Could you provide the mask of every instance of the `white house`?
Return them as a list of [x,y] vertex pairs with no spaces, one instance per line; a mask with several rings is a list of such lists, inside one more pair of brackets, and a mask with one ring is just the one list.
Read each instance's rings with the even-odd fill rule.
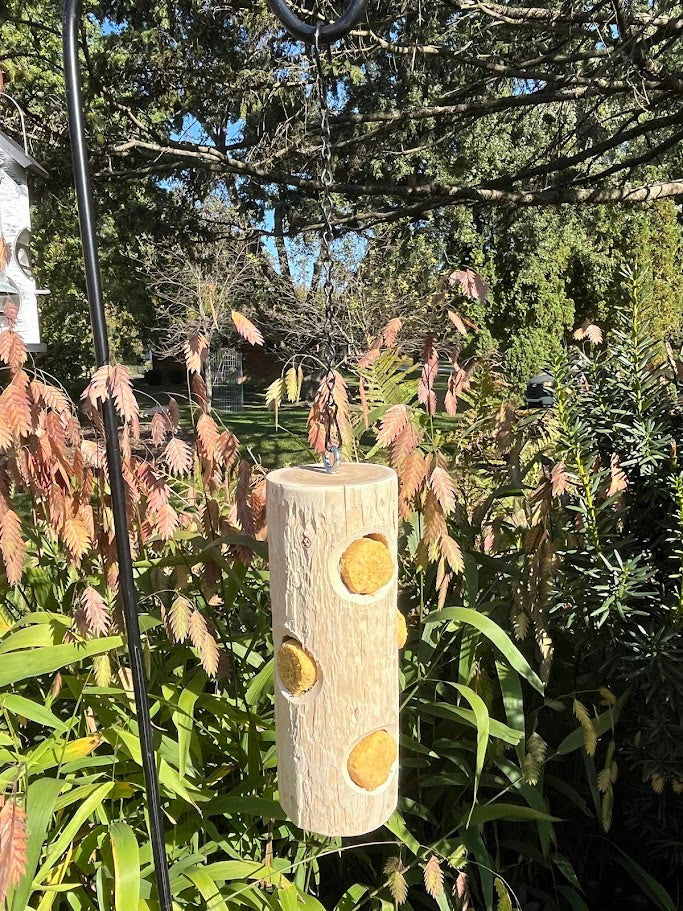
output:
[[[9,285],[14,293],[12,297],[18,305],[17,329],[30,351],[45,350],[41,344],[37,302],[39,296],[50,292],[37,289],[32,270],[30,249],[31,229],[28,182],[29,174],[48,177],[46,170],[19,145],[7,135],[0,130],[0,234],[9,251],[9,260],[3,275],[0,271],[0,281],[5,285],[9,284],[4,293],[8,293]],[[5,328],[6,323],[0,307],[0,328]]]

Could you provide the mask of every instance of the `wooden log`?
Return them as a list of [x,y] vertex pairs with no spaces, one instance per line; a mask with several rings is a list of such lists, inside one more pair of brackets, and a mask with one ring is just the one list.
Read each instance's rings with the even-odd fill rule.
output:
[[[276,666],[275,700],[280,802],[292,821],[302,828],[326,836],[358,835],[375,830],[387,820],[396,807],[398,792],[397,750],[399,694],[396,631],[397,587],[397,479],[394,470],[378,465],[343,463],[335,474],[327,475],[321,465],[276,469],[267,477],[267,509],[272,611]],[[394,567],[388,582],[373,594],[354,594],[345,586],[340,573],[340,560],[351,543],[368,536],[387,547]],[[307,691],[294,696],[296,672],[310,687],[312,658],[315,663],[315,682]],[[355,784],[351,777],[373,783],[374,791]],[[360,744],[367,736],[385,732]]]

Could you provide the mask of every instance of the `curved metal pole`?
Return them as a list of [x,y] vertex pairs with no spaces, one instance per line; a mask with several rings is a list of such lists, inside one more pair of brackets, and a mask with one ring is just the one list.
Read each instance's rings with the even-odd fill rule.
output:
[[[164,835],[164,828],[141,641],[129,537],[117,418],[113,402],[110,397],[102,406],[106,448],[119,569],[119,585],[122,598],[140,738],[149,822],[149,829],[161,911],[172,911],[172,901]],[[109,364],[109,345],[100,274],[94,205],[88,159],[82,89],[78,52],[78,34],[81,12],[81,0],[65,0],[63,20],[63,45],[68,117],[81,236],[85,266],[86,284],[93,334],[97,367]]]
[[[348,35],[351,30],[363,16],[367,8],[368,0],[347,0],[346,9],[336,22],[319,27],[319,43],[324,44],[331,44]],[[318,26],[307,24],[296,15],[289,7],[286,0],[267,0],[268,6],[294,38],[309,43],[314,42]]]

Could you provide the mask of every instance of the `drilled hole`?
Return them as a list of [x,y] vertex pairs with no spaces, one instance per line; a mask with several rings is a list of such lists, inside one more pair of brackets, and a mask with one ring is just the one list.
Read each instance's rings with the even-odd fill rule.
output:
[[390,582],[394,574],[394,563],[386,541],[381,535],[371,534],[352,542],[342,555],[339,566],[340,576],[347,589],[354,594],[367,595],[374,594]]

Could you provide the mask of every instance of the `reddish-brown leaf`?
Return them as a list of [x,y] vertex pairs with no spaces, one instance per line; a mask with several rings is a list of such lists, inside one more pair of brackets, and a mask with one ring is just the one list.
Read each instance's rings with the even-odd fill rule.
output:
[[12,427],[11,427],[7,413],[5,404],[0,398],[0,451],[3,451],[7,449],[12,445],[13,439]]
[[482,277],[476,272],[470,269],[455,270],[449,277],[449,284],[455,288],[459,288],[464,295],[470,298],[486,302],[490,291],[489,287]]
[[91,542],[86,525],[80,516],[72,516],[66,518],[62,530],[63,540],[77,565],[90,546]]
[[193,373],[191,376],[191,381],[190,383],[193,396],[201,411],[205,412],[208,411],[208,395],[207,386],[202,376],[198,373]]
[[264,345],[264,340],[262,334],[258,328],[245,316],[234,309],[231,314],[232,320],[238,333],[247,341],[253,345]]
[[27,359],[27,351],[23,340],[20,335],[10,329],[0,332],[0,360],[6,364],[14,371],[20,369]]
[[331,393],[328,388],[326,379],[322,380],[307,419],[309,445],[319,454],[324,453],[326,441],[326,430],[329,413],[328,406],[331,398],[336,406],[336,420],[332,422],[331,437],[334,444],[342,446],[351,434],[351,425],[349,412],[348,393],[346,383],[340,373],[334,371],[334,385]]
[[396,345],[397,337],[401,330],[403,325],[402,320],[397,317],[390,320],[384,328],[382,335],[382,339],[385,346],[392,347]]
[[392,442],[390,448],[390,461],[392,466],[397,468],[403,459],[405,459],[417,446],[420,441],[420,432],[411,421],[410,421]]
[[443,535],[447,535],[448,533],[446,518],[442,507],[432,490],[428,490],[425,497],[424,514],[424,527],[423,540],[428,546],[430,551],[429,556],[432,561],[436,560],[440,554],[440,541]]
[[30,434],[32,429],[31,406],[28,394],[29,380],[25,372],[20,370],[15,375],[0,396],[0,403],[6,420],[13,437],[17,440]]
[[426,406],[428,412],[432,417],[436,412],[436,397],[433,389],[436,378],[438,374],[438,353],[434,344],[434,337],[431,333],[426,336],[423,348],[423,354],[425,362],[423,367],[421,377],[418,386],[418,399],[420,403]]
[[314,452],[319,455],[325,451],[326,436],[325,421],[325,417],[320,405],[318,398],[316,398],[311,406],[307,419],[307,432],[309,445]]
[[189,474],[192,466],[192,451],[189,445],[180,438],[174,437],[168,443],[164,451],[164,458],[171,472],[176,475],[181,476]]
[[457,312],[449,310],[448,314],[449,318],[459,333],[464,337],[468,336],[468,330],[460,315]]
[[153,445],[158,446],[164,443],[168,434],[171,430],[171,424],[169,416],[165,409],[159,407],[155,412],[152,418],[151,425],[151,437]]
[[373,346],[361,357],[358,363],[358,367],[362,369],[370,367],[381,355],[381,350],[379,346]]
[[133,391],[132,378],[127,368],[119,364],[112,364],[109,368],[109,379],[110,391],[117,411],[126,422],[133,422],[139,417],[139,406]]
[[230,468],[238,456],[239,452],[239,441],[231,431],[227,430],[220,433],[215,449],[217,457],[227,470]]
[[595,324],[591,323],[585,328],[585,336],[591,344],[601,344],[603,340],[603,334],[601,328]]
[[399,471],[400,489],[400,494],[401,498],[407,501],[412,499],[421,487],[427,475],[428,464],[423,454],[418,449],[409,454],[401,466]]
[[105,365],[96,370],[81,396],[81,399],[89,402],[93,408],[97,408],[98,404],[107,400],[110,394],[109,371],[109,367]]
[[83,459],[83,464],[87,467],[96,470],[106,470],[107,465],[105,451],[101,444],[88,440],[82,440],[80,449]]
[[[13,330],[16,328],[19,307],[13,299],[8,297],[5,302],[3,309],[3,312],[9,328]],[[10,246],[6,245],[0,238],[0,248],[4,246],[8,251]]]
[[87,624],[91,632],[95,635],[106,635],[109,630],[111,623],[111,616],[107,605],[101,594],[92,586],[87,586],[81,597],[81,602]]
[[186,341],[183,347],[183,351],[187,369],[189,373],[200,373],[207,356],[209,348],[209,343],[205,336],[196,332]]
[[628,486],[628,480],[626,475],[620,465],[620,461],[617,454],[613,453],[611,457],[611,463],[610,467],[611,477],[611,481],[608,493],[608,497],[612,497],[619,493],[623,492]]
[[146,494],[148,507],[154,513],[158,513],[162,506],[168,503],[171,491],[168,485],[164,479],[149,462],[136,462],[136,468],[135,477]]
[[179,426],[180,422],[180,413],[178,405],[175,399],[170,397],[167,406],[169,418],[171,423],[172,429],[176,430]]
[[464,566],[463,558],[460,546],[456,541],[447,534],[443,534],[440,539],[440,552],[446,562],[454,573],[458,574],[463,572]]
[[450,514],[455,509],[455,491],[452,479],[447,471],[439,466],[435,466],[430,475],[429,484],[431,489],[446,515]]
[[9,798],[0,809],[0,906],[4,903],[10,889],[16,888],[26,871],[27,859],[27,819],[26,812],[19,805],[14,798]]
[[0,550],[6,569],[8,584],[17,585],[21,579],[26,549],[26,545],[22,537],[21,523],[18,515],[11,509],[7,509],[0,521]]
[[332,395],[337,407],[337,422],[340,438],[337,443],[341,446],[348,440],[351,434],[351,424],[350,417],[347,385],[345,380],[339,372],[335,371],[334,376],[335,381]]
[[159,507],[154,516],[154,525],[162,539],[166,541],[172,538],[179,525],[179,518],[177,513],[170,503],[164,503]]
[[434,376],[434,371],[430,368],[428,364],[424,364],[420,380],[418,386],[418,401],[425,406],[429,415],[433,416],[436,412],[436,396],[433,390]]
[[45,407],[50,409],[60,415],[71,415],[71,403],[64,391],[56,387],[35,379],[30,384],[32,396],[35,402],[40,403]]
[[383,418],[377,436],[378,443],[383,446],[387,446],[400,435],[407,425],[409,420],[409,414],[406,404],[399,404],[388,409]]
[[460,871],[457,878],[454,891],[459,901],[459,905],[462,911],[469,911],[470,907],[469,898],[469,886],[468,875],[465,871]]
[[452,573],[445,573],[441,583],[438,588],[437,610],[441,610],[444,608],[450,584],[454,574]]
[[449,416],[455,416],[457,412],[458,400],[455,390],[455,386],[456,382],[455,378],[455,374],[450,374],[448,381],[448,385],[444,400],[444,405],[446,412]]
[[252,532],[257,540],[265,540],[267,535],[266,518],[266,481],[263,477],[256,485],[253,490],[249,502],[249,506],[251,513]]
[[212,459],[219,437],[218,429],[215,420],[208,414],[202,414],[199,418],[197,424],[196,432],[198,448],[201,454],[207,459]]
[[559,462],[554,465],[551,471],[552,496],[562,496],[567,490],[569,481],[569,477],[564,462]]

